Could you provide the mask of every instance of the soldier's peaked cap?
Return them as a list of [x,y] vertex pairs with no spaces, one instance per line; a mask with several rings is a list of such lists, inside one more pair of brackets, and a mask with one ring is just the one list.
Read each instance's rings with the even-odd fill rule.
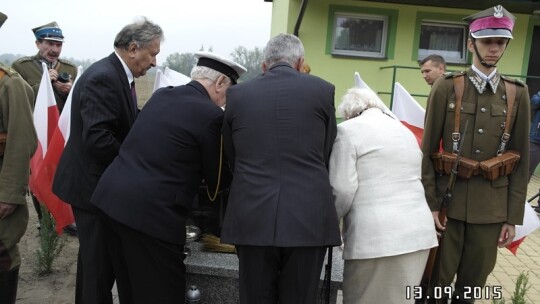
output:
[[0,13],[0,26],[1,28],[3,24],[7,19],[8,18],[7,15],[6,15],[1,12]]
[[61,30],[56,22],[52,22],[32,29],[36,39],[39,40],[43,39],[46,40],[50,40],[63,42],[64,41],[64,37]]
[[512,32],[516,18],[501,5],[497,5],[477,13],[464,18],[469,24],[470,35],[474,38],[480,38],[499,37],[513,39]]

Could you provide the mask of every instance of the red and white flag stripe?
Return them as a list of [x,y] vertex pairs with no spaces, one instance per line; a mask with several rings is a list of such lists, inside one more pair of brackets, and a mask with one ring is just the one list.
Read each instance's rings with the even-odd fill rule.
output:
[[[58,163],[66,142],[69,135],[69,125],[71,102],[71,91],[68,97],[61,117],[60,118],[47,66],[43,64],[43,74],[36,100],[34,112],[34,125],[37,133],[38,141],[38,147],[30,162],[31,174],[29,184],[31,190],[39,201],[44,204],[55,219],[57,232],[61,233],[64,227],[74,222],[73,212],[70,205],[66,204],[52,192],[52,184]],[[79,67],[78,75],[80,76],[83,69]]]

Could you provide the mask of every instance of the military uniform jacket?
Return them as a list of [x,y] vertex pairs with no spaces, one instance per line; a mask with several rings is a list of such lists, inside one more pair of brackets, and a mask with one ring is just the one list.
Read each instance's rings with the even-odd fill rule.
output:
[[[27,83],[31,86],[34,91],[35,99],[37,95],[42,77],[43,73],[42,65],[40,56],[38,55],[20,58],[12,64],[12,68],[18,72]],[[75,65],[69,61],[59,58],[57,63],[53,68],[57,70],[59,74],[65,72],[71,75],[71,79],[73,83],[77,75],[77,69]],[[56,102],[60,112],[62,110],[68,95],[61,94],[53,87]]]
[[[434,170],[431,154],[438,151],[441,141],[445,151],[452,152],[452,134],[454,130],[455,100],[453,77],[465,77],[460,120],[460,132],[466,132],[462,149],[462,156],[479,161],[487,160],[495,156],[503,133],[507,110],[505,82],[502,75],[499,82],[495,84],[495,93],[488,82],[483,93],[479,94],[473,82],[476,74],[471,68],[465,72],[449,75],[436,81],[428,97],[424,132],[422,146],[423,157],[422,166],[422,178],[428,203],[432,211],[440,210],[442,198],[448,184],[448,175],[439,175]],[[500,177],[492,181],[483,178],[482,173],[467,180],[457,178],[448,209],[447,217],[476,224],[504,222],[517,225],[522,224],[528,179],[530,104],[527,87],[520,82],[509,80],[516,83],[516,96],[511,115],[511,135],[507,150],[520,151],[521,157],[512,175]],[[468,119],[468,130],[463,129]]]
[[163,88],[154,93],[141,112],[121,147],[119,154],[107,169],[101,178],[92,197],[92,203],[118,222],[158,239],[175,244],[185,244],[185,223],[203,177],[213,193],[217,186],[220,158],[220,145],[223,110],[212,102],[205,88],[198,81],[192,81],[186,85]]
[[288,247],[341,245],[337,215],[329,182],[328,167],[330,155],[337,131],[334,103],[334,86],[315,76],[298,72],[286,63],[277,63],[263,74],[249,81],[228,88],[223,131],[225,152],[233,167],[233,177],[220,240],[226,243],[240,245]]
[[5,202],[13,204],[25,204],[29,175],[29,162],[36,149],[37,139],[32,117],[34,95],[30,87],[15,71],[0,64],[0,70],[4,71],[5,75],[0,80],[0,133],[8,132],[4,155],[0,157],[0,202]]

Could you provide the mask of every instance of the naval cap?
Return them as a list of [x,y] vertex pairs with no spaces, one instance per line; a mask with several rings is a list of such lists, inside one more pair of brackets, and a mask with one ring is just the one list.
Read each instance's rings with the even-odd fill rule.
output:
[[1,12],[0,13],[0,28],[7,19],[8,18],[7,15],[6,15]]
[[32,29],[36,39],[39,40],[43,39],[44,40],[50,40],[63,42],[64,41],[64,37],[61,30],[56,22],[52,22]]
[[209,52],[205,51],[197,51],[194,56],[198,59],[197,66],[205,66],[212,69],[217,71],[225,75],[230,78],[234,85],[236,84],[239,77],[247,71],[245,67],[221,56],[214,53]]
[[470,33],[473,38],[480,38],[499,37],[513,39],[512,32],[516,18],[501,5],[497,5],[477,13],[464,18],[469,24]]

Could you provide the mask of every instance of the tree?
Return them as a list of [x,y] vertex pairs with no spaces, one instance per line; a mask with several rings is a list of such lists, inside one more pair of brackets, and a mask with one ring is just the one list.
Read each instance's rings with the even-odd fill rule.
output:
[[[194,53],[181,53],[181,54],[177,52],[172,54],[167,57],[165,61],[164,66],[181,73],[189,77],[192,69],[195,65],[197,61],[194,56]],[[204,51],[204,45],[202,45],[199,51]],[[213,48],[209,46],[208,52],[212,52]]]
[[193,53],[183,53],[181,54],[177,52],[172,54],[167,57],[165,61],[164,66],[181,73],[189,77],[192,69],[196,65],[196,60]]
[[256,46],[253,50],[249,50],[243,46],[239,46],[234,49],[233,53],[230,54],[233,60],[234,61],[244,66],[248,71],[242,75],[239,80],[242,81],[248,80],[262,73],[262,67],[261,67],[263,60],[263,51]]

